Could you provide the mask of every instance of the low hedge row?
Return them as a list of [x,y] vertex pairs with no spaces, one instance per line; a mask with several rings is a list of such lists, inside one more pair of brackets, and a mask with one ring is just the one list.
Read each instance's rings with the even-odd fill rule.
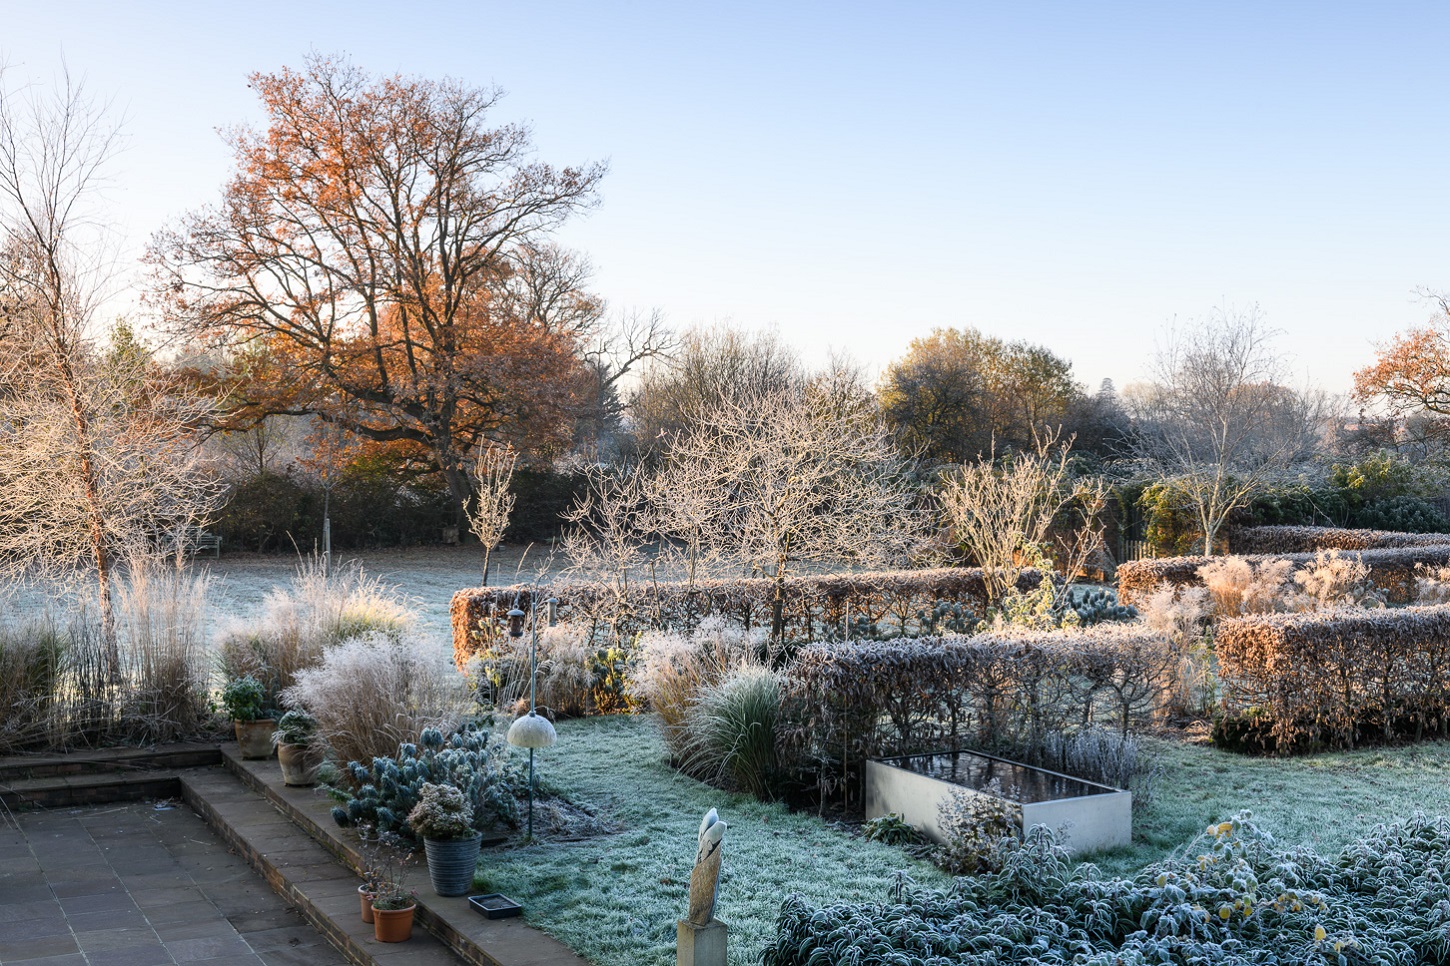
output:
[[777,732],[783,759],[801,762],[814,776],[822,797],[842,796],[852,805],[866,758],[964,746],[987,748],[1031,743],[1047,732],[1068,730],[1105,717],[1125,728],[1132,717],[1157,710],[1178,659],[1166,638],[1137,627],[1103,626],[1084,631],[995,633],[859,643],[813,644],[802,649],[787,670],[781,719]]
[[1334,550],[1349,551],[1450,545],[1450,536],[1439,533],[1411,533],[1381,530],[1304,526],[1261,526],[1241,528],[1230,535],[1230,546],[1235,554],[1286,554]]
[[[790,577],[783,585],[784,638],[799,644],[841,635],[847,623],[870,628],[871,635],[892,634],[909,636],[961,629],[965,618],[940,604],[957,605],[980,614],[985,607],[985,585],[980,568],[951,568],[947,569],[861,572],[852,574]],[[635,581],[626,587],[603,581],[573,581],[537,589],[541,596],[559,599],[559,618],[627,639],[643,629],[689,629],[706,616],[719,615],[747,629],[770,625],[777,588],[774,580],[741,578],[689,582]],[[536,589],[530,585],[461,589],[451,600],[455,658],[460,665],[505,630],[507,612],[516,605],[528,610]],[[1034,589],[1042,578],[1036,571],[1026,571],[1018,582],[1020,590]]]
[[1219,679],[1231,718],[1219,727],[1225,742],[1286,753],[1326,746],[1349,747],[1362,742],[1450,729],[1450,605],[1371,610],[1351,609],[1316,613],[1263,615],[1228,619],[1218,625],[1215,641]]
[[[1444,566],[1450,563],[1450,545],[1440,544],[1436,546],[1377,549],[1345,552],[1343,557],[1358,560],[1368,567],[1371,581],[1383,592],[1390,603],[1405,603],[1413,599],[1415,591],[1415,569],[1417,565]],[[1120,564],[1117,571],[1119,600],[1124,604],[1137,605],[1164,583],[1176,586],[1198,585],[1201,581],[1197,571],[1215,558],[1195,556],[1138,560]],[[1278,559],[1288,560],[1298,568],[1314,560],[1313,552],[1261,555],[1247,555],[1244,559],[1256,564]]]

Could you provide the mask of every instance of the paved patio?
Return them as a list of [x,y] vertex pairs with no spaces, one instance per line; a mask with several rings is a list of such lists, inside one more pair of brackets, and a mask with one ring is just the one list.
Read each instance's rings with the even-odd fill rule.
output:
[[159,809],[156,803],[144,802],[0,815],[0,963],[24,963],[28,966],[158,966],[169,964],[225,966],[342,966],[344,958],[239,857],[231,854],[199,817],[177,801]]

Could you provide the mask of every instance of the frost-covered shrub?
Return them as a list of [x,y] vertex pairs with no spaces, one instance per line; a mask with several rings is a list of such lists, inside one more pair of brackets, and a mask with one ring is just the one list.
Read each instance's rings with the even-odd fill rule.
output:
[[285,706],[306,708],[318,721],[318,730],[340,760],[367,761],[394,753],[401,743],[415,741],[422,730],[431,727],[454,732],[471,711],[472,704],[465,679],[449,666],[427,656],[431,649],[425,642],[405,638],[400,641],[374,632],[342,642],[325,651],[319,665],[299,670],[295,684],[281,694]]
[[1066,603],[1077,615],[1079,626],[1087,627],[1106,622],[1127,622],[1136,619],[1139,615],[1137,608],[1120,603],[1115,592],[1105,588],[1090,589],[1084,588],[1069,591]]
[[1165,636],[1134,625],[1108,624],[1082,631],[1041,633],[1025,632],[849,644],[819,644],[804,648],[787,670],[781,724],[782,754],[813,774],[819,795],[844,794],[850,801],[866,758],[951,747],[1010,748],[1034,744],[1050,731],[1073,731],[1085,722],[1110,721],[1123,732],[1134,718],[1159,711],[1178,658]]
[[265,596],[261,614],[235,619],[221,626],[215,642],[227,677],[250,675],[263,681],[271,698],[293,685],[300,670],[318,665],[327,649],[346,640],[372,634],[398,642],[416,626],[416,615],[410,610],[404,597],[396,590],[352,563],[327,574],[319,557],[305,558],[288,587],[275,587]]
[[865,821],[860,829],[865,840],[900,847],[914,847],[924,845],[927,840],[917,829],[908,823],[900,813],[888,812],[880,816]]
[[684,767],[687,771],[715,784],[749,793],[761,799],[775,799],[779,789],[779,768],[776,745],[776,727],[781,705],[781,674],[766,667],[743,666],[732,671],[720,681],[704,688],[686,714]]
[[449,840],[470,838],[475,831],[472,825],[473,809],[461,790],[450,785],[443,785],[426,782],[419,788],[419,800],[407,815],[408,825],[416,835],[424,839]]
[[478,831],[517,827],[519,817],[518,794],[526,788],[526,780],[512,760],[508,746],[490,740],[486,733],[475,730],[456,731],[446,737],[438,728],[424,728],[417,743],[405,742],[396,748],[394,755],[374,757],[367,766],[353,759],[347,766],[347,775],[355,789],[350,793],[334,789],[334,795],[347,803],[332,809],[332,816],[341,826],[362,826],[412,839],[416,835],[408,820],[423,800],[428,786],[446,785],[456,790],[471,811],[470,825]]
[[1250,555],[1311,553],[1323,550],[1353,551],[1410,547],[1440,546],[1450,543],[1450,537],[1443,533],[1409,532],[1394,532],[1387,530],[1297,526],[1265,526],[1243,528],[1232,532],[1233,553]]
[[[592,641],[615,644],[651,630],[673,630],[688,633],[705,618],[716,616],[746,632],[770,627],[778,586],[772,578],[739,578],[688,581],[640,581],[630,584],[626,594],[611,582],[570,581],[543,590],[529,585],[471,588],[455,593],[451,605],[455,663],[462,668],[471,656],[505,634],[506,613],[516,604],[528,611],[535,596],[558,598],[561,621],[585,627]],[[929,617],[942,602],[980,613],[985,605],[986,587],[980,568],[946,568],[897,571],[869,571],[838,575],[806,575],[786,578],[783,585],[783,643],[791,645],[844,638],[847,625],[874,625],[878,636],[914,636],[931,633]],[[1018,580],[1018,590],[1032,589],[1041,581],[1041,573],[1027,569]]]
[[1030,830],[1021,847],[1005,850],[1000,869],[958,879],[950,893],[899,886],[879,903],[843,902],[813,909],[795,895],[784,901],[774,942],[763,952],[763,966],[813,966],[820,963],[850,963],[854,966],[1043,966],[1073,962],[1087,966],[1213,964],[1217,966],[1299,966],[1303,964],[1405,966],[1450,963],[1450,903],[1442,883],[1450,861],[1450,820],[1420,817],[1378,827],[1335,857],[1322,857],[1307,849],[1283,849],[1244,814],[1213,826],[1167,860],[1147,867],[1129,879],[1104,879],[1093,865],[1075,863],[1044,826]]
[[998,779],[994,779],[979,793],[957,788],[938,805],[938,820],[945,842],[931,854],[933,861],[944,870],[955,875],[971,875],[999,869],[1011,850],[1011,845],[1021,834],[1021,806],[1010,800],[1017,793],[1004,789]]
[[[598,710],[594,692],[599,651],[579,626],[568,624],[538,629],[536,702],[554,718],[583,716]],[[487,695],[495,706],[517,714],[526,711],[530,693],[531,644],[530,635],[517,638],[502,636],[472,658],[465,670],[486,685]]]

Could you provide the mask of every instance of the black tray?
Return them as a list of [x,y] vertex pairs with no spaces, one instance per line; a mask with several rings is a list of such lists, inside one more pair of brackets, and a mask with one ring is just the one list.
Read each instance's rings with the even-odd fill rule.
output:
[[521,905],[508,897],[497,893],[482,895],[470,896],[468,900],[473,909],[489,919],[498,919],[512,917],[520,915],[522,911]]

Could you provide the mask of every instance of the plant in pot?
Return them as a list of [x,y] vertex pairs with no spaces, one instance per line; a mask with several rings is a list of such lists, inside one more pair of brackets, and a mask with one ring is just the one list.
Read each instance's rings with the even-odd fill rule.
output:
[[436,893],[441,896],[457,896],[466,894],[472,887],[482,835],[473,826],[473,809],[459,789],[447,784],[423,783],[419,800],[408,816],[408,823],[415,833],[423,839],[431,883]]
[[315,784],[323,759],[321,737],[317,734],[318,724],[316,719],[301,708],[287,711],[277,722],[273,739],[276,744],[278,758],[285,784],[291,786],[309,786]]
[[371,905],[375,937],[379,942],[402,942],[410,938],[416,909],[416,893],[406,887],[407,864],[411,861],[411,854],[406,851],[399,837],[391,833],[381,833],[378,837],[377,861],[368,874],[374,889]]
[[234,728],[241,755],[245,759],[264,759],[271,756],[276,722],[267,712],[265,686],[250,674],[229,680],[222,691],[222,705],[224,712],[234,721]]

